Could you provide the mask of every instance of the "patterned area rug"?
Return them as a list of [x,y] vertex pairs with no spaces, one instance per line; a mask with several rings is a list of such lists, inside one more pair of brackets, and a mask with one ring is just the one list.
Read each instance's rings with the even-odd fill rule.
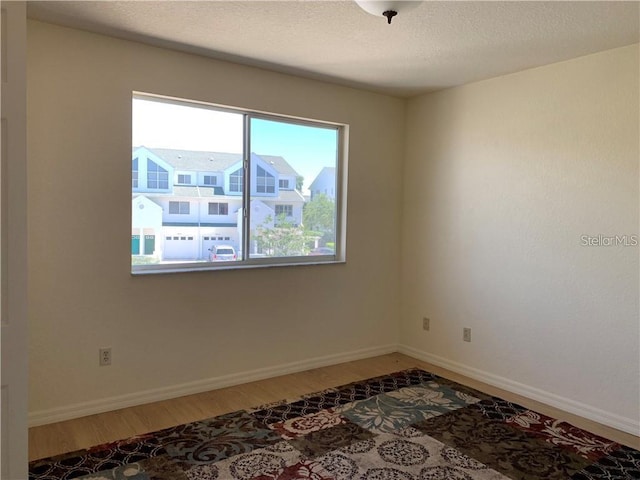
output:
[[232,413],[64,455],[30,463],[30,479],[46,480],[79,478],[85,480],[303,480],[381,480],[640,479],[640,452],[501,399],[487,395],[421,370],[408,370],[330,389],[292,401],[286,401]]

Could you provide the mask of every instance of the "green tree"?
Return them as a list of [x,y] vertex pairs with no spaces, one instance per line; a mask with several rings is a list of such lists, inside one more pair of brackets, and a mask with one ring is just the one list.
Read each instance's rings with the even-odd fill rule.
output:
[[303,211],[303,223],[306,230],[310,232],[316,232],[321,235],[325,241],[334,241],[335,223],[335,202],[325,194],[320,194],[313,197],[313,200],[305,204]]
[[262,225],[256,228],[253,233],[253,237],[262,251],[269,255],[278,257],[287,256],[306,255],[308,252],[307,244],[311,239],[302,227],[296,225],[285,217],[287,216],[283,214],[278,216],[274,226],[269,226],[273,220],[271,216],[267,217]]
[[304,178],[302,175],[298,175],[297,177],[296,175],[296,188],[298,191],[302,191],[303,186],[304,182]]

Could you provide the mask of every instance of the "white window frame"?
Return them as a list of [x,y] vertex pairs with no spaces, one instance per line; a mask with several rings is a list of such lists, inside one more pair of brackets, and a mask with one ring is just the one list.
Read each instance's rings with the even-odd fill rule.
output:
[[[167,190],[170,188],[169,173],[166,169],[153,160],[147,157],[147,190]],[[150,174],[154,176],[154,181],[157,185],[153,187],[150,186],[151,180]],[[156,166],[157,170],[152,172],[149,167],[151,163]],[[162,186],[164,181],[166,176],[166,186]]]
[[192,179],[192,174],[188,173],[178,173],[176,174],[177,178],[177,182],[175,182],[179,185],[190,185],[192,184],[191,177]]
[[[218,179],[217,175],[206,174],[202,176],[203,180],[203,185],[209,187],[218,186]],[[211,182],[207,184],[207,180],[211,180]]]
[[[278,216],[284,213],[286,217],[292,217],[293,215],[293,205],[291,204],[276,204],[275,207],[275,215]],[[284,210],[286,211],[282,211],[278,212],[278,210]]]
[[[190,215],[190,201],[169,201],[169,214],[174,215]],[[171,211],[173,206],[177,206],[177,211]]]
[[[250,173],[252,168],[251,155],[251,119],[258,119],[335,130],[336,134],[336,189],[335,204],[336,208],[335,243],[335,251],[334,255],[243,258],[235,262],[194,262],[142,265],[131,265],[131,274],[138,275],[165,273],[176,273],[208,270],[217,271],[267,267],[346,263],[347,225],[347,207],[346,203],[347,193],[348,144],[349,128],[347,124],[323,120],[307,119],[279,114],[260,112],[248,109],[221,105],[198,101],[175,98],[140,92],[133,92],[133,97],[188,106],[195,106],[244,115],[244,121],[244,157],[241,168],[243,172],[242,181],[242,197],[241,218],[243,219],[241,252],[248,252],[250,241],[250,209],[243,206],[250,205],[252,187]],[[274,177],[276,194],[279,187],[278,178]]]
[[135,163],[135,170],[133,167],[133,162],[132,163],[132,190],[136,190],[139,189],[139,171],[140,161],[139,157],[135,157],[133,161],[136,162]]
[[[245,178],[247,172],[245,168],[241,167],[241,168],[235,170],[229,174],[229,192],[236,193],[242,193],[246,183]],[[232,178],[234,179],[233,182],[235,188],[232,188]],[[242,172],[239,174],[238,176],[238,172]],[[234,180],[237,178],[239,180]]]
[[[256,167],[256,193],[272,194],[276,194],[276,177],[270,173],[265,169],[258,164]],[[262,175],[261,176],[260,171],[262,171]]]
[[[208,206],[207,209],[208,215],[217,216],[227,216],[229,211],[229,207],[228,202],[208,202]],[[216,204],[218,213],[211,213],[212,207]],[[224,206],[227,211],[226,213],[220,213],[220,209],[223,204]]]

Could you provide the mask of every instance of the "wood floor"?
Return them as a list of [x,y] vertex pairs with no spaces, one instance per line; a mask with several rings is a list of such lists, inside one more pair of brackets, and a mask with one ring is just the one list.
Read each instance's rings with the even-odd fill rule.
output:
[[520,404],[544,414],[567,421],[579,427],[636,449],[640,449],[640,438],[502,390],[398,353],[321,368],[175,399],[129,408],[48,425],[31,428],[29,434],[29,459],[33,460],[76,450],[226,413],[233,411],[287,398],[291,398],[347,383],[414,367],[421,368],[457,382]]

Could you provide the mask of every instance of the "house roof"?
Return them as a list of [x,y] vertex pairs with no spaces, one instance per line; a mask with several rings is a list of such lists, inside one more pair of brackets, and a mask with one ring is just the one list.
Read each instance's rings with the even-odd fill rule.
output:
[[224,191],[222,187],[213,187],[191,186],[173,186],[173,196],[196,197],[204,197],[225,196]]
[[[287,190],[279,189],[279,196],[273,200],[292,202],[304,202],[305,200],[303,196],[298,191],[294,190]],[[265,197],[261,197],[261,201],[269,201],[269,198]]]
[[[225,195],[223,191],[222,187],[183,186],[182,186],[173,186],[173,192],[160,193],[162,192],[144,193],[142,195],[153,197],[164,197],[209,198],[222,201],[224,200],[228,201],[232,200],[239,201],[243,198],[239,195]],[[304,202],[304,197],[298,192],[294,190],[288,190],[280,189],[278,197],[260,197],[260,201],[272,202],[270,201],[287,202]]]
[[239,195],[233,196],[225,195],[222,187],[185,186],[173,186],[173,192],[161,192],[145,193],[145,195],[149,195],[155,197],[179,197],[202,198],[211,198],[215,197],[219,199],[239,200],[243,197]]
[[336,173],[336,171],[335,167],[324,167],[318,174],[310,185],[311,186],[313,186],[319,179],[328,175],[335,177]]
[[280,156],[262,155],[257,155],[260,157],[266,162],[273,166],[281,175],[290,175],[297,176],[298,174],[284,158]]
[[217,172],[222,171],[234,164],[242,161],[242,155],[238,153],[210,152],[206,151],[196,151],[147,147],[147,149],[170,164],[177,170],[211,172]]
[[[145,147],[150,151],[171,165],[177,170],[205,172],[220,172],[225,170],[231,166],[242,161],[242,155],[238,153],[215,152]],[[256,154],[266,163],[270,165],[281,175],[298,175],[291,165],[281,156],[264,155]],[[141,147],[135,147],[134,150]]]

